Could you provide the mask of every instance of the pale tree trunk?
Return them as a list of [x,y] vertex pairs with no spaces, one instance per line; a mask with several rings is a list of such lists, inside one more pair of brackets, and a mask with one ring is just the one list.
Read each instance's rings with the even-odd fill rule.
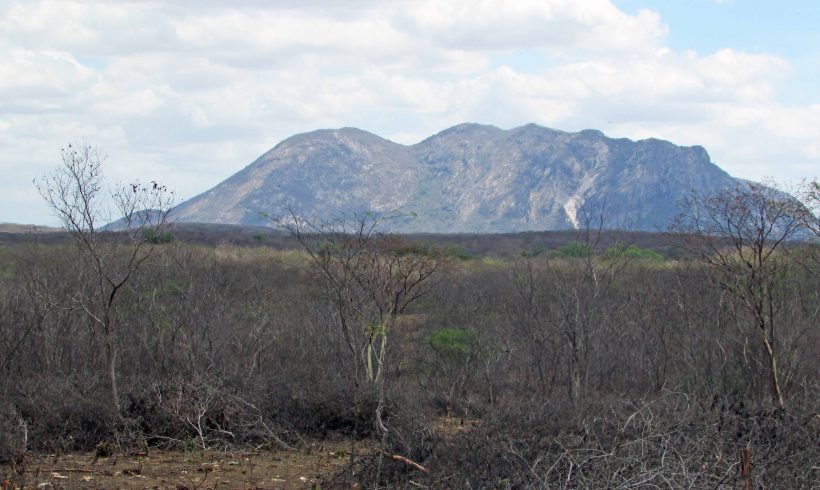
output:
[[116,372],[117,352],[113,336],[110,332],[106,334],[106,353],[110,392],[112,408],[118,418],[122,415],[121,410],[118,393],[117,377]]
[[586,344],[582,336],[581,330],[577,324],[573,326],[573,333],[570,340],[570,344],[571,350],[569,358],[569,395],[573,405],[577,406],[583,396],[584,379],[582,361]]
[[776,357],[772,344],[765,331],[765,329],[762,333],[763,340],[766,350],[769,362],[770,374],[770,385],[772,401],[779,408],[783,408],[784,402],[779,380],[779,375]]
[[[770,389],[772,401],[778,408],[783,408],[784,404],[781,387],[779,380],[779,374],[774,344],[774,315],[772,306],[767,309],[765,304],[761,302],[754,305],[757,326],[760,331],[762,341],[764,345],[768,359],[769,364],[770,384]],[[771,292],[769,289],[768,296],[769,301],[771,305]]]
[[387,332],[385,331],[381,337],[381,343],[377,360],[378,360],[378,365],[376,375],[376,380],[379,380],[383,378],[383,368],[385,360],[386,353],[387,339]]
[[369,341],[365,349],[365,353],[366,375],[368,382],[373,382],[375,378],[373,372],[373,352],[372,341]]
[[583,384],[581,370],[577,360],[573,359],[570,364],[570,397],[574,406],[577,406],[583,394]]

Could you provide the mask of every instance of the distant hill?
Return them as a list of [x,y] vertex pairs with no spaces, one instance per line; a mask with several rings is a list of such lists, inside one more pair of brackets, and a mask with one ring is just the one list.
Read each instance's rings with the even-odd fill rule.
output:
[[0,233],[48,233],[61,231],[60,228],[36,225],[9,223],[0,223]]
[[122,231],[128,228],[134,229],[144,225],[148,227],[157,226],[164,222],[164,216],[162,211],[154,209],[143,209],[135,212],[131,214],[130,222],[124,217],[107,224],[101,228],[101,231]]
[[394,232],[483,233],[573,229],[582,226],[579,204],[596,213],[606,207],[606,227],[651,231],[663,229],[676,213],[678,201],[693,189],[708,194],[740,183],[712,162],[703,147],[682,147],[656,138],[637,141],[609,138],[596,129],[570,133],[531,124],[509,130],[479,124],[462,124],[441,132],[414,145],[401,145],[355,128],[316,131],[290,137],[217,186],[175,207],[171,212],[173,221],[271,226],[273,219],[286,216],[288,207],[303,217],[323,220],[365,212],[401,212],[416,216],[388,224]]

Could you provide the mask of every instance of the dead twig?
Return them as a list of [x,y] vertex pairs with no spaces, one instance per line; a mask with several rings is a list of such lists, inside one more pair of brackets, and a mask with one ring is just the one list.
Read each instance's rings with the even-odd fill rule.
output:
[[383,455],[395,461],[401,462],[406,464],[424,473],[429,473],[429,469],[428,469],[413,461],[403,456],[388,453],[384,451],[381,451]]

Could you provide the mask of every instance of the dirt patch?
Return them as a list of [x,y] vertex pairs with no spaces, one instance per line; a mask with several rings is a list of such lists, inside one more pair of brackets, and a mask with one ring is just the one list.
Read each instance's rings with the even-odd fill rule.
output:
[[446,440],[451,440],[461,434],[468,432],[477,427],[481,423],[480,419],[462,417],[444,416],[437,419],[434,423],[432,427],[435,433]]
[[61,455],[28,455],[22,465],[14,469],[9,466],[0,466],[0,475],[4,475],[1,489],[171,489],[175,490],[226,489],[291,489],[314,488],[319,480],[350,462],[353,456],[375,451],[374,443],[365,441],[314,442],[302,451],[253,451],[234,452],[196,451],[189,452],[167,451],[150,451],[146,454],[117,454],[111,457],[95,459],[94,453],[72,453]]

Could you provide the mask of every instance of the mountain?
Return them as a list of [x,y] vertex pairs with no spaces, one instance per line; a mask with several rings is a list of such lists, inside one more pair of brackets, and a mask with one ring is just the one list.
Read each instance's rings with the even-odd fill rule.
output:
[[368,211],[412,213],[416,218],[394,221],[393,230],[409,232],[502,232],[567,229],[583,226],[583,213],[578,206],[596,213],[607,208],[605,227],[652,231],[665,227],[677,211],[677,203],[693,189],[707,194],[740,183],[712,162],[703,147],[682,147],[663,140],[651,139],[636,141],[609,138],[596,129],[569,133],[532,124],[508,130],[486,125],[462,124],[441,132],[413,145],[401,145],[356,128],[314,131],[290,137],[217,186],[175,207],[171,212],[172,220],[184,222],[223,223],[272,226],[272,219],[286,216],[289,207],[301,216],[325,221]]

